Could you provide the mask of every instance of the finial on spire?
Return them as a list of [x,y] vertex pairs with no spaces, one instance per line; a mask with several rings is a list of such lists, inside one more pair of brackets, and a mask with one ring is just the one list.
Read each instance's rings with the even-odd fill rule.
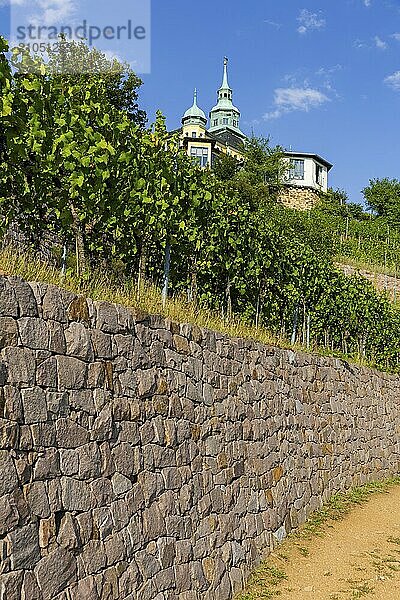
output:
[[227,66],[229,61],[229,60],[225,55],[224,60],[224,66]]
[[194,105],[197,105],[197,88],[194,88]]

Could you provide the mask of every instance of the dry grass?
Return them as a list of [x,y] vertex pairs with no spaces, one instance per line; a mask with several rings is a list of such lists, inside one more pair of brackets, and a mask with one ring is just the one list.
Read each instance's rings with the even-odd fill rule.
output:
[[165,316],[178,323],[188,323],[207,329],[216,331],[234,338],[242,338],[299,352],[313,353],[322,356],[335,357],[360,366],[377,368],[364,359],[348,355],[322,347],[315,346],[307,348],[298,344],[293,345],[285,338],[279,337],[262,327],[257,327],[248,323],[236,316],[229,318],[224,318],[219,314],[210,310],[202,309],[180,297],[169,298],[165,306],[162,305],[161,292],[157,287],[149,284],[143,285],[138,295],[136,280],[127,280],[122,284],[114,280],[104,272],[96,272],[86,275],[85,280],[80,279],[72,272],[68,272],[67,276],[62,277],[59,270],[28,253],[22,253],[11,246],[0,251],[0,274],[20,276],[26,280],[53,284],[77,294],[83,295],[94,300],[102,300],[122,305],[144,313]]
[[[161,291],[153,285],[144,285],[138,295],[136,281],[126,281],[123,285],[116,283],[104,273],[93,273],[83,281],[79,280],[76,275],[68,273],[66,277],[61,276],[60,271],[30,255],[21,253],[12,248],[7,248],[0,251],[0,274],[21,276],[28,281],[34,281],[57,285],[74,293],[83,295],[92,299],[113,302],[145,313],[165,316],[176,322],[194,324],[200,327],[213,330],[236,337],[258,341],[265,344],[286,348],[291,347],[287,341],[273,335],[264,328],[257,328],[247,324],[237,318],[226,319],[209,310],[203,310],[181,298],[169,298],[164,308],[161,299]],[[295,349],[301,350],[300,346]]]
[[385,275],[393,277],[399,277],[399,273],[393,265],[386,266],[378,264],[374,264],[355,259],[345,256],[335,256],[334,262],[340,265],[348,266],[357,269],[365,271],[369,273],[380,275]]

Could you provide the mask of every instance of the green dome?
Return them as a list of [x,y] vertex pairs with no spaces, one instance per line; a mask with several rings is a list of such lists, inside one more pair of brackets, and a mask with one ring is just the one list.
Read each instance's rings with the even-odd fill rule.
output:
[[197,123],[201,122],[202,125],[205,125],[207,122],[207,118],[205,114],[202,109],[198,107],[197,102],[197,90],[194,91],[194,99],[193,104],[185,113],[182,120],[183,124],[186,124],[189,120]]

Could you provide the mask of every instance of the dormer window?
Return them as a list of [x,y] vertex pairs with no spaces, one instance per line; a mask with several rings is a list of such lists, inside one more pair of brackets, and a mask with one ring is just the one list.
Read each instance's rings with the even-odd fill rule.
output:
[[197,136],[196,132],[192,132],[192,138],[196,138]]

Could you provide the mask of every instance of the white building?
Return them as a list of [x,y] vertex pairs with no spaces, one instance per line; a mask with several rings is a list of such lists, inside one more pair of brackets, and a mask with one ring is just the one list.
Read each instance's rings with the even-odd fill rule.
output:
[[312,207],[318,201],[320,192],[327,192],[329,186],[328,177],[330,171],[333,165],[319,155],[310,153],[300,153],[291,151],[287,151],[285,154],[286,159],[291,166],[286,176],[286,184],[281,193],[280,199],[286,205],[298,208],[307,209]]

